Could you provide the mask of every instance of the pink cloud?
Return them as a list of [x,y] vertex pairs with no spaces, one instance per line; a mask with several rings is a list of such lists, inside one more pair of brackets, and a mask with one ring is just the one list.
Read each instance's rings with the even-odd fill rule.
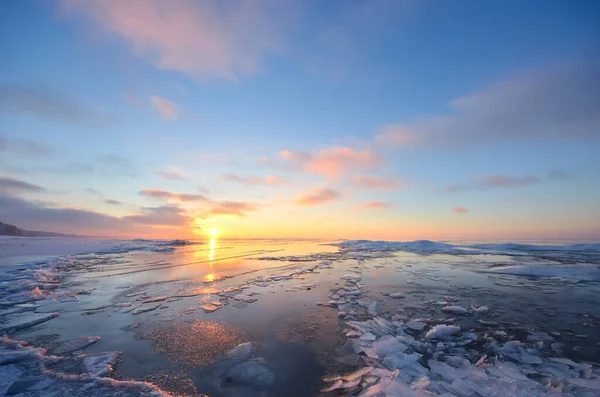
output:
[[369,201],[371,202],[366,202],[360,205],[364,208],[371,209],[390,209],[391,205],[387,203],[380,202],[374,201]]
[[355,175],[352,179],[353,184],[359,187],[375,190],[391,190],[398,189],[402,188],[406,186],[406,182],[401,179],[387,179],[379,177],[371,176],[359,175]]
[[167,99],[157,96],[151,96],[151,103],[155,111],[164,119],[176,119],[178,116],[178,106],[173,102]]
[[329,189],[316,189],[312,192],[307,194],[300,195],[296,202],[300,205],[307,206],[312,206],[319,205],[331,202],[337,200],[341,198],[341,194],[339,192]]
[[397,125],[389,125],[383,127],[382,133],[375,136],[375,141],[380,144],[386,146],[390,146],[394,147],[399,146],[409,146],[414,145],[418,143],[418,139],[414,132],[408,128],[403,126]]
[[287,183],[288,181],[275,175],[268,175],[264,177],[254,176],[243,176],[232,174],[226,174],[221,176],[221,179],[227,181],[253,186],[254,185],[282,185]]
[[69,15],[81,14],[93,20],[102,28],[124,40],[136,54],[160,69],[181,71],[197,79],[218,78],[236,80],[237,76],[252,74],[258,70],[260,58],[267,53],[281,50],[281,42],[279,28],[286,16],[294,13],[275,1],[251,1],[239,0],[224,2],[213,0],[194,1],[176,0],[137,0],[115,1],[93,0],[61,0],[62,10]]
[[466,207],[458,206],[453,206],[451,210],[456,213],[461,214],[465,214],[469,212],[469,211]]
[[349,147],[336,146],[334,147],[322,149],[315,153],[299,152],[294,152],[287,150],[279,151],[279,157],[285,160],[292,161],[300,166],[305,171],[326,176],[330,178],[336,178],[349,171],[355,169],[372,169],[381,165],[383,161],[377,154],[372,151],[367,149],[361,150],[356,150]]

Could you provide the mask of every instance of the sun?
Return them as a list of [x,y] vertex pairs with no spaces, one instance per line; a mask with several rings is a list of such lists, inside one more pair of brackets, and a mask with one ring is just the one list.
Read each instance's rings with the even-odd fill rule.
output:
[[217,229],[215,228],[210,228],[209,230],[209,234],[211,237],[215,237],[217,234]]

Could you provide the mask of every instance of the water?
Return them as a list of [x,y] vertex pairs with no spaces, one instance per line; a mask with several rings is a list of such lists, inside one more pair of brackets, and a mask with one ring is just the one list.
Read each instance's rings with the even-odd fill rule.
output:
[[[599,254],[592,246],[569,250],[548,251],[533,247],[515,252],[513,246],[465,247],[418,243],[399,248],[387,243],[385,251],[370,244],[348,245],[341,251],[329,241],[293,240],[214,240],[182,242],[73,239],[1,239],[0,264],[3,274],[0,290],[3,323],[38,313],[60,313],[58,317],[31,327],[7,331],[10,338],[26,340],[50,354],[64,341],[85,336],[98,336],[101,340],[71,355],[121,351],[120,359],[108,374],[116,380],[148,381],[165,391],[184,395],[237,396],[298,396],[319,395],[322,375],[352,370],[346,364],[365,360],[347,347],[347,320],[365,320],[373,315],[360,302],[378,302],[378,315],[406,322],[417,318],[428,324],[423,333],[437,323],[453,323],[468,331],[497,336],[497,341],[526,339],[532,330],[553,333],[552,343],[561,345],[560,352],[552,350],[550,342],[538,346],[540,355],[557,355],[580,362],[597,363],[600,352],[600,285]],[[241,369],[264,371],[263,383],[254,383],[233,369],[237,365],[221,358],[236,345],[251,341],[257,350]],[[343,299],[332,307],[327,304],[341,287],[355,288],[352,275],[359,275],[359,297]],[[440,310],[449,305],[468,307],[489,306],[489,312],[458,315]],[[36,371],[27,361],[19,367],[21,372]],[[403,299],[391,299],[387,293],[403,293]],[[139,385],[124,388],[134,396]],[[6,390],[15,380],[7,375]],[[56,384],[57,391],[72,386]],[[33,383],[30,395],[38,395]],[[531,276],[540,273],[551,277]]]

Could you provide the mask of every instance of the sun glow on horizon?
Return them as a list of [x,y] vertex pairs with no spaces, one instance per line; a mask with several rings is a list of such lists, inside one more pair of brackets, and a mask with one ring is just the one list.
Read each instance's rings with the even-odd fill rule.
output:
[[209,230],[209,234],[211,237],[215,237],[217,234],[217,229],[215,228],[210,228]]

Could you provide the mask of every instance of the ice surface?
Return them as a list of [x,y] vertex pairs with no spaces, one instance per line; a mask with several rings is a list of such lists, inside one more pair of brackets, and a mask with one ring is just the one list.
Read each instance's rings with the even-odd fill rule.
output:
[[253,361],[244,361],[244,362],[237,364],[228,371],[228,376],[234,383],[245,384],[261,388],[271,386],[275,381],[275,376],[271,370]]
[[499,274],[505,274],[521,276],[538,277],[550,278],[555,277],[569,279],[573,279],[589,281],[595,281],[600,280],[600,266],[589,264],[578,264],[576,265],[525,265],[503,266],[496,267],[489,269],[484,269],[478,270],[479,272]]

